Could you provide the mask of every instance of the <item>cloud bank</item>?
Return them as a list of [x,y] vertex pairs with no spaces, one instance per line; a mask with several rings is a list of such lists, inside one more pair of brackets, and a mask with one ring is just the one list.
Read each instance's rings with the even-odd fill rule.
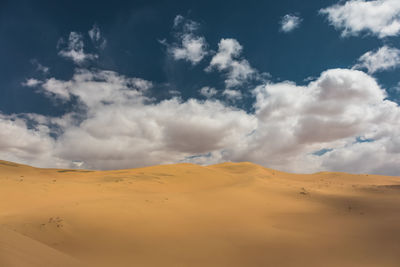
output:
[[[175,97],[159,102],[153,102],[145,95],[153,83],[137,78],[130,78],[111,71],[79,69],[68,82],[50,78],[35,86],[47,96],[68,101],[73,97],[78,98],[83,111],[68,113],[61,117],[46,117],[35,114],[13,115],[1,115],[0,120],[1,133],[0,158],[49,167],[74,167],[76,162],[80,162],[84,168],[105,169],[124,168],[176,162],[194,162],[208,164],[224,161],[252,161],[269,167],[298,172],[310,172],[325,170],[398,174],[400,158],[400,108],[393,102],[385,100],[386,93],[371,76],[358,70],[334,69],[323,72],[319,78],[305,86],[298,86],[292,82],[268,83],[257,86],[252,93],[256,96],[253,114],[216,100],[195,100],[182,101]],[[314,152],[327,149],[326,153],[317,156]]]
[[[371,75],[356,69],[328,69],[302,87],[291,81],[275,82],[252,78],[260,74],[240,55],[243,48],[236,39],[220,39],[217,50],[210,60],[208,70],[221,72],[225,80],[226,88],[220,95],[214,87],[203,87],[198,91],[204,98],[183,100],[173,95],[168,99],[157,101],[150,95],[155,83],[138,77],[128,77],[114,71],[88,68],[78,64],[72,77],[65,81],[49,75],[45,78],[30,78],[23,83],[57,103],[70,103],[75,108],[61,116],[55,117],[33,114],[0,114],[0,158],[45,167],[79,167],[93,169],[115,169],[181,162],[211,164],[226,161],[251,161],[268,167],[292,172],[341,171],[398,175],[400,171],[400,107],[394,102],[387,100],[386,92]],[[251,79],[256,83],[247,92],[253,96],[250,109],[246,110],[236,107],[234,100],[241,97],[241,91],[237,89]],[[359,64],[373,72],[387,67],[373,62],[382,62],[379,50],[362,57]],[[185,22],[178,16],[175,20],[175,25],[181,25],[186,33],[198,27],[195,23]],[[68,45],[69,50],[84,51],[78,34],[73,34],[72,43],[80,45]],[[224,96],[227,102],[217,96]]]

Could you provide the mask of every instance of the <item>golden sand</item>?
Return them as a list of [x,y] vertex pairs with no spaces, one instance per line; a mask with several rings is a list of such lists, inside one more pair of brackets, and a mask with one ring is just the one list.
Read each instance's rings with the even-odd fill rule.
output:
[[289,174],[269,169],[250,163],[227,163],[203,167],[192,164],[177,164],[125,170],[103,171],[40,169],[0,160],[0,267],[120,266],[195,266],[257,266],[400,266],[400,177],[395,177],[324,172],[310,175]]

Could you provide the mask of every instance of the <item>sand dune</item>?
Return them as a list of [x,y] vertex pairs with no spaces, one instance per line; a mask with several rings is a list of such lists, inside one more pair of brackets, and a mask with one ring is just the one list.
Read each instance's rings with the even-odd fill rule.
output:
[[0,266],[220,266],[400,266],[400,178],[374,175],[355,175],[323,172],[311,175],[295,175],[264,168],[251,163],[227,163],[204,167],[191,164],[178,164],[125,170],[103,171],[40,169],[0,160]]

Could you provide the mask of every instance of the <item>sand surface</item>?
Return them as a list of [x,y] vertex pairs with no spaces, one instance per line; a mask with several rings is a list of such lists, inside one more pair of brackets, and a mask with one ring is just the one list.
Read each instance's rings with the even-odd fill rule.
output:
[[182,164],[113,171],[100,171],[40,169],[0,160],[0,267],[91,266],[230,266],[400,266],[400,177],[392,177],[372,175],[352,175],[344,173],[320,173],[309,175],[295,175],[272,170],[250,163],[227,163],[204,167],[191,164]]

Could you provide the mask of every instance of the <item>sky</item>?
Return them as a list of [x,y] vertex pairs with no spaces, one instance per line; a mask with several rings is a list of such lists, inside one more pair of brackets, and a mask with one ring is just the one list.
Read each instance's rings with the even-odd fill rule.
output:
[[41,167],[107,169],[116,169],[185,162],[208,165],[228,161],[248,161],[284,171],[303,173],[330,171],[400,175],[400,0],[228,1],[111,1],[17,1],[0,1],[0,159]]

